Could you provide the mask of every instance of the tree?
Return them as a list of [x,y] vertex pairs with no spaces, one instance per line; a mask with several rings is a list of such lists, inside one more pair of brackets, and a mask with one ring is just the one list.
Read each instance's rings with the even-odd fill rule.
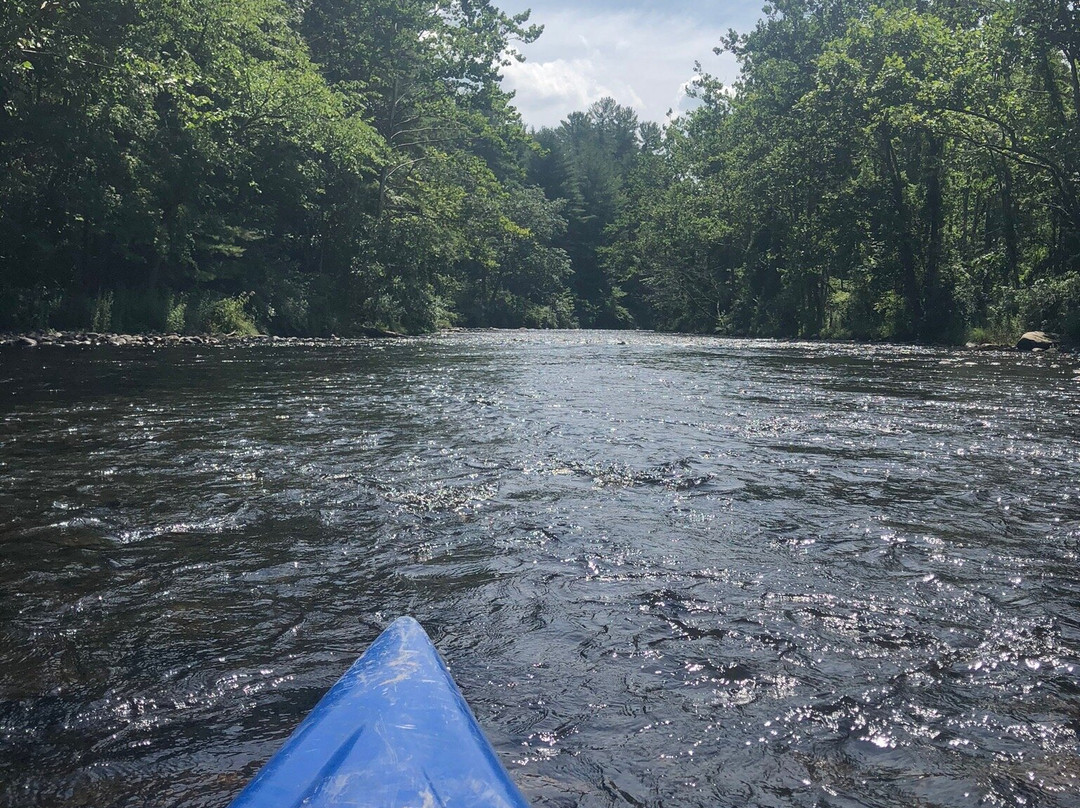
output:
[[422,331],[436,326],[451,290],[452,265],[468,252],[458,212],[460,190],[477,186],[476,171],[447,171],[454,161],[470,167],[474,155],[501,181],[514,182],[521,177],[521,155],[526,147],[524,132],[507,94],[499,87],[499,69],[516,56],[513,41],[530,42],[540,34],[540,28],[527,25],[528,12],[510,17],[486,1],[439,3],[427,0],[359,2],[355,0],[314,0],[305,12],[303,30],[325,75],[340,91],[354,98],[389,148],[379,175],[372,230],[363,261],[355,267],[354,310],[357,317]]
[[[535,136],[544,150],[531,161],[529,179],[542,187],[549,197],[563,200],[568,224],[566,234],[560,243],[570,257],[573,270],[572,285],[577,298],[578,317],[583,323],[604,327],[624,325],[630,321],[630,314],[620,303],[623,293],[604,269],[600,253],[609,242],[608,229],[614,222],[623,203],[622,189],[626,176],[633,170],[640,153],[639,123],[635,111],[605,97],[585,111],[570,114],[557,129],[542,130]],[[655,127],[648,130],[656,138]]]
[[[133,328],[163,328],[172,312],[183,322],[184,296],[234,295],[267,285],[267,257],[285,265],[282,274],[309,267],[318,251],[318,206],[331,170],[365,175],[377,164],[380,145],[374,132],[346,111],[313,67],[302,42],[289,26],[291,11],[278,0],[196,0],[180,6],[160,0],[105,0],[95,5],[48,3],[16,45],[23,61],[14,68],[5,62],[0,139],[4,162],[11,169],[0,185],[0,258],[3,282],[16,306],[5,318],[26,324],[52,322]],[[6,31],[17,28],[5,11]]]

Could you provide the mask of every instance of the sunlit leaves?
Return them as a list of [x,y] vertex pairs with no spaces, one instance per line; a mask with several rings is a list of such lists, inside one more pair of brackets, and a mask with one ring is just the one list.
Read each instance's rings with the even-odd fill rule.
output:
[[[1041,309],[1066,326],[1065,305],[1011,309],[1006,301],[1028,299],[1011,291],[1042,275],[1075,272],[1080,216],[1075,165],[1080,164],[1080,89],[1075,8],[1058,0],[922,3],[899,0],[779,0],[766,6],[764,19],[748,34],[731,33],[721,44],[739,59],[743,72],[730,91],[706,76],[696,94],[704,101],[688,118],[667,129],[664,169],[642,188],[633,187],[608,259],[636,283],[661,325],[751,333],[934,339],[956,338],[959,326]],[[1066,290],[1066,283],[1039,287]],[[699,303],[714,300],[713,312]]]

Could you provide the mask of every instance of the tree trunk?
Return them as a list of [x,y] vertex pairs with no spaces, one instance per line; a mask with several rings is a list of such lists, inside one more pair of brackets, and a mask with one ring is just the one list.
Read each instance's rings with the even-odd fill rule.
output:
[[896,217],[895,231],[897,238],[896,248],[901,270],[901,286],[907,315],[910,319],[904,333],[896,335],[903,337],[915,336],[924,319],[924,311],[918,274],[914,237],[911,231],[911,215],[904,197],[904,187],[898,159],[892,143],[891,133],[885,128],[880,134],[886,169],[888,175],[887,179]]
[[931,339],[940,337],[949,324],[950,313],[947,308],[940,277],[943,252],[943,200],[942,175],[944,168],[944,141],[939,137],[928,134],[924,158],[927,162],[925,174],[926,192],[924,208],[924,215],[927,226],[927,235],[924,285],[926,318],[920,325],[921,335]]
[[1003,222],[1003,234],[1005,245],[1006,267],[1006,280],[1009,286],[1014,289],[1019,288],[1019,252],[1016,222],[1017,216],[1013,193],[1013,183],[1011,170],[1005,161],[1001,159],[998,163],[999,181]]

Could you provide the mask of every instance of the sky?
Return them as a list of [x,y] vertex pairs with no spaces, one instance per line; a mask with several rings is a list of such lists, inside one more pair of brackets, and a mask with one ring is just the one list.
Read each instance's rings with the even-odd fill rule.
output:
[[699,60],[705,70],[729,84],[737,77],[738,66],[731,54],[713,55],[713,50],[730,28],[743,32],[750,30],[761,15],[762,0],[702,0],[698,2],[651,0],[500,0],[493,3],[509,14],[532,9],[531,22],[544,25],[544,32],[534,44],[519,47],[527,61],[505,68],[504,88],[516,92],[515,103],[528,127],[555,126],[571,112],[585,109],[593,102],[607,95],[636,110],[641,120],[665,121],[669,111],[677,113],[690,107],[683,88],[694,77],[694,63]]

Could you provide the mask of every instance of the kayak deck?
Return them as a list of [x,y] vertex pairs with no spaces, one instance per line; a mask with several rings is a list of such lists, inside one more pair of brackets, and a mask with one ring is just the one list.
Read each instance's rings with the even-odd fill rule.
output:
[[342,806],[365,808],[527,808],[527,804],[495,754],[433,645],[417,621],[404,616],[388,627],[321,700],[280,749],[231,804],[230,808],[327,808]]

